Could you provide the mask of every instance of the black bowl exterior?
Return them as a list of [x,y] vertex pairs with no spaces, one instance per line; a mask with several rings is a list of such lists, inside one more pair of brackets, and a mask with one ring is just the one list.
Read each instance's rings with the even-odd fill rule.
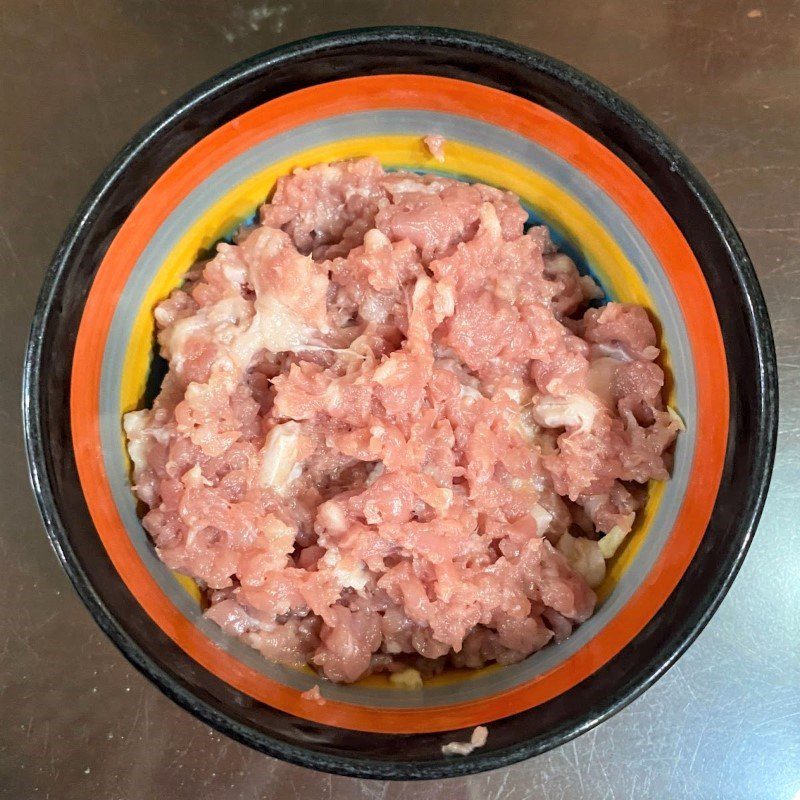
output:
[[[765,499],[774,456],[777,428],[776,360],[765,304],[745,248],[720,203],[687,159],[635,110],[607,88],[551,57],[492,38],[462,31],[413,27],[361,29],[315,37],[258,55],[213,78],[172,105],[121,152],[91,190],[64,237],[48,271],[36,309],[26,356],[23,393],[24,428],[32,483],[49,538],[76,589],[99,624],[130,661],[176,702],[219,730],[263,752],[319,770],[370,778],[415,779],[456,776],[504,766],[550,749],[587,730],[625,706],[667,670],[695,638],[720,603],[745,556]],[[430,734],[390,735],[350,731],[305,721],[254,701],[197,665],[150,620],[118,577],[94,529],[77,477],[71,438],[69,412],[70,373],[78,325],[92,279],[113,236],[157,176],[204,135],[251,108],[290,91],[340,78],[389,73],[435,74],[476,82],[523,96],[560,114],[599,140],[639,175],[669,212],[696,255],[713,296],[726,347],[730,385],[730,427],[724,471],[713,514],[697,554],[667,602],[634,641],[596,673],[566,693],[531,710],[492,723],[488,744],[467,757],[443,758],[441,744],[469,737],[469,731]]]

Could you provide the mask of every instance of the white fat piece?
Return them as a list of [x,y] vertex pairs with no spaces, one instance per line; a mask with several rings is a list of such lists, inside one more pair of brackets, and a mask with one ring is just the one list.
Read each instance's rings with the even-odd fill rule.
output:
[[441,282],[436,282],[434,289],[433,308],[436,315],[436,320],[440,323],[447,317],[452,316],[455,312],[455,292],[453,288],[449,283]]
[[323,503],[317,508],[316,526],[322,530],[319,536],[317,544],[321,547],[326,548],[330,547],[330,540],[343,533],[347,530],[348,524],[348,519],[342,504],[334,499]]
[[[254,303],[255,316],[247,331],[241,335],[238,345],[241,352],[238,359],[240,366],[247,367],[252,356],[262,349],[275,353],[297,350],[309,345],[317,344],[320,331],[280,299],[280,292],[275,290],[257,269],[252,274],[256,296]],[[284,234],[278,231],[262,229],[256,233],[258,239],[255,243],[256,252],[254,257],[267,260],[278,257],[284,247],[289,246]],[[293,265],[301,276],[307,274],[307,267],[312,264],[310,257],[306,257],[296,254],[297,263]],[[314,291],[310,285],[307,291]],[[314,277],[309,277],[313,284]]]
[[484,202],[481,206],[479,216],[480,230],[483,231],[492,238],[498,239],[502,236],[502,231],[495,207],[490,202]]
[[391,197],[394,199],[399,195],[410,193],[431,194],[429,195],[439,194],[445,186],[443,182],[435,179],[427,182],[412,177],[393,180],[386,188]]
[[411,303],[412,307],[419,305],[433,284],[433,282],[426,274],[417,279],[412,294]]
[[212,339],[220,345],[214,362],[215,366],[229,369],[231,364],[238,365],[242,370],[247,368],[253,355],[262,347],[251,334],[254,327],[251,323],[252,310],[247,300],[237,294],[229,293],[216,302],[199,310],[191,316],[180,319],[163,330],[159,335],[159,339],[173,367],[180,369],[185,361],[186,348],[190,337],[197,335]]
[[365,233],[363,243],[365,251],[369,253],[374,253],[391,247],[391,243],[389,239],[383,232],[374,227]]
[[207,328],[208,322],[204,314],[200,313],[179,319],[161,331],[158,338],[172,367],[181,368],[185,357],[184,352],[189,338],[194,334],[202,332]]
[[604,558],[608,560],[614,556],[627,537],[631,530],[635,519],[635,513],[631,513],[624,518],[618,525],[613,526],[611,530],[598,542],[598,546]]
[[365,484],[367,487],[372,486],[375,482],[385,471],[385,466],[383,462],[377,462],[373,468],[370,471],[366,479]]
[[312,344],[316,330],[305,323],[302,318],[280,302],[273,296],[268,293],[264,293],[255,301],[257,328],[260,338],[260,345],[273,353],[277,353],[300,348],[304,345]]
[[630,362],[632,358],[626,349],[620,345],[613,345],[609,343],[598,343],[591,346],[592,353],[598,357],[602,356],[612,358],[618,361],[625,362]]
[[531,515],[537,523],[537,535],[544,536],[553,520],[554,516],[538,503],[535,503],[531,509]]
[[531,408],[526,408],[521,410],[517,417],[516,424],[517,429],[526,441],[531,444],[535,443],[540,432],[540,427],[533,418],[533,414]]
[[483,399],[481,392],[471,386],[462,383],[459,388],[459,396],[461,400],[475,401]]
[[407,372],[407,358],[399,351],[395,351],[389,357],[384,359],[378,366],[373,373],[372,380],[382,386],[396,386],[400,385],[405,381]]
[[546,256],[545,261],[545,273],[551,277],[564,276],[576,276],[584,298],[588,301],[602,298],[605,294],[590,275],[580,275],[574,261],[564,253],[554,253]]
[[525,440],[531,444],[535,444],[540,427],[534,419],[531,405],[532,389],[526,386],[502,387],[499,391],[507,395],[517,406],[514,411],[511,423]]
[[203,476],[201,468],[199,464],[195,464],[181,476],[181,481],[187,489],[195,489],[201,487],[208,487],[213,485],[211,481]]
[[564,556],[572,568],[584,577],[589,587],[593,589],[600,585],[605,577],[606,571],[605,559],[599,547],[599,543],[582,537],[574,537],[567,533],[563,533],[557,544],[557,548]]
[[[413,668],[408,668],[401,671],[389,675],[389,681],[392,685],[402,689],[411,691],[422,689],[424,685],[421,673],[417,670]],[[398,646],[398,652],[401,650]]]
[[528,403],[531,398],[532,391],[530,387],[518,385],[520,386],[505,386],[499,389],[497,393],[502,393],[506,395],[515,403],[521,406]]
[[362,594],[369,579],[369,573],[362,561],[342,557],[337,547],[330,547],[321,560],[322,564],[329,568],[342,588],[351,588]]
[[686,431],[686,426],[682,418],[674,407],[667,405],[667,411],[670,417],[677,427],[678,431]]
[[249,321],[252,314],[251,304],[238,293],[225,296],[208,308],[208,316],[209,322],[213,327],[215,337],[226,345],[233,343],[241,333],[241,325]]
[[587,301],[600,300],[605,296],[603,289],[599,286],[591,276],[587,275],[581,275],[579,281],[584,297]]
[[150,418],[150,411],[145,409],[126,413],[123,418],[123,427],[128,440],[128,451],[134,467],[134,477],[140,474],[147,468],[147,456],[149,448],[148,437],[146,429]]
[[566,397],[546,395],[540,396],[535,402],[533,408],[533,416],[535,421],[544,427],[553,428],[563,427],[569,429],[584,431],[590,430],[600,408],[599,404],[590,397],[583,394],[576,394]]
[[547,256],[545,259],[545,273],[550,276],[563,275],[571,275],[577,273],[577,268],[574,262],[570,257],[563,253],[558,252]]
[[285,490],[292,481],[299,477],[302,470],[302,465],[299,461],[299,445],[301,433],[301,427],[298,422],[290,421],[276,426],[270,431],[260,452],[259,481],[262,486],[273,488],[280,492]]

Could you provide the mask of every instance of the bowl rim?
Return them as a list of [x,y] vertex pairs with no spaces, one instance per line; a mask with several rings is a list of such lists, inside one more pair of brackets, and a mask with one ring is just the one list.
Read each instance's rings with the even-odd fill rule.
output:
[[[751,262],[736,230],[717,197],[689,160],[647,119],[607,87],[565,63],[537,51],[487,35],[451,29],[422,26],[390,26],[353,29],[323,34],[289,43],[242,60],[184,94],[140,130],[106,168],[85,197],[63,237],[46,272],[34,315],[24,361],[22,393],[23,428],[31,484],[52,546],[74,586],[95,620],[131,663],[175,702],[218,730],[251,747],[296,764],[353,777],[411,779],[450,777],[505,766],[548,750],[596,726],[639,696],[673,665],[703,629],[729,589],[749,548],[766,498],[776,446],[778,417],[777,365],[767,308]],[[482,51],[553,77],[586,94],[634,130],[665,159],[699,202],[727,248],[731,270],[747,303],[745,311],[752,330],[757,359],[759,408],[750,410],[760,421],[761,436],[755,447],[753,470],[754,480],[740,516],[739,541],[732,563],[692,619],[684,620],[671,642],[672,650],[640,668],[640,678],[608,703],[602,713],[590,713],[534,741],[524,740],[502,750],[481,752],[459,759],[417,762],[334,756],[266,736],[222,713],[179,684],[123,629],[99,595],[69,541],[47,473],[47,448],[43,433],[40,384],[45,327],[58,301],[56,290],[78,241],[91,225],[108,189],[136,159],[138,154],[166,128],[197,110],[208,97],[223,91],[266,69],[303,55],[318,54],[341,45],[375,46],[387,41],[407,42],[418,41],[459,49]]]

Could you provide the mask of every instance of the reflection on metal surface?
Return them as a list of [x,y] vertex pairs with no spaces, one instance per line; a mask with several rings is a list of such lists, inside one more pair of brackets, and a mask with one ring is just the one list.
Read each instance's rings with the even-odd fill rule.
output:
[[[520,0],[443,0],[439,3],[289,0],[242,0],[234,4],[150,0],[41,5],[5,0],[0,28],[0,72],[4,114],[0,153],[0,268],[4,279],[0,302],[4,346],[0,354],[0,439],[4,447],[0,468],[0,556],[6,572],[0,590],[0,700],[4,724],[0,733],[0,796],[76,799],[160,797],[188,800],[219,794],[250,800],[305,796],[327,800],[509,800],[634,798],[800,800],[800,581],[800,539],[796,510],[800,502],[800,330],[796,311],[800,296],[800,177],[796,128],[800,105],[797,89],[800,5],[794,0],[739,4],[716,0],[693,4],[657,0],[537,3]],[[782,407],[781,440],[769,499],[756,540],[728,597],[698,641],[666,676],[621,714],[561,749],[503,771],[436,783],[383,785],[321,775],[264,757],[211,732],[163,697],[128,665],[86,614],[51,553],[27,489],[18,416],[18,372],[32,308],[44,268],[71,212],[95,176],[121,145],[168,100],[225,66],[274,44],[327,30],[399,22],[457,25],[504,36],[564,58],[616,88],[659,124],[696,163],[731,212],[756,265],[772,315],[781,372]]]

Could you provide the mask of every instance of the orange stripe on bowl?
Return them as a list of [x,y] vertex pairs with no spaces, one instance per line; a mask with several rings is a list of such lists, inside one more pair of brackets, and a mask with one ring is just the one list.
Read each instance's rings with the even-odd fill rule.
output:
[[[675,588],[701,541],[714,504],[725,454],[728,425],[728,379],[724,348],[713,302],[693,253],[665,209],[645,185],[628,167],[598,142],[563,118],[522,98],[475,84],[438,77],[406,75],[355,78],[309,88],[274,100],[239,117],[207,136],[172,165],[138,204],[113,241],[97,273],[85,307],[76,344],[71,389],[71,415],[75,455],[82,487],[96,528],[120,576],[151,618],[185,651],[213,674],[259,701],[315,722],[365,731],[405,733],[456,729],[487,722],[533,707],[563,693],[599,669],[639,633]],[[629,215],[658,257],[679,300],[694,355],[699,435],[687,491],[674,527],[654,567],[627,604],[592,641],[564,662],[526,683],[485,699],[439,708],[405,709],[373,708],[328,700],[324,707],[303,701],[298,692],[254,671],[214,645],[169,600],[139,558],[120,519],[102,465],[99,425],[99,388],[103,354],[116,303],[141,252],[168,215],[198,185],[220,166],[264,139],[306,123],[344,113],[390,108],[428,110],[463,115],[504,127],[545,146],[585,173]]]

